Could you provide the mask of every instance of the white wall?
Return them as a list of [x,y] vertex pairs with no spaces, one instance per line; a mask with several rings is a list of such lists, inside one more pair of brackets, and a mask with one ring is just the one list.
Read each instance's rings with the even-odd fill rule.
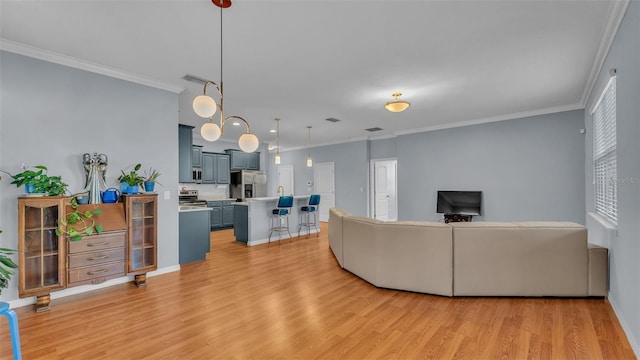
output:
[[[640,276],[640,107],[640,15],[640,1],[631,1],[593,89],[586,107],[585,122],[587,129],[586,145],[585,174],[586,206],[590,241],[606,244],[609,249],[610,275],[610,288],[609,299],[627,335],[636,355],[640,357],[640,286],[638,280]],[[617,204],[618,218],[617,231],[610,231],[601,223],[594,220],[590,213],[595,212],[594,199],[592,145],[592,134],[593,124],[590,112],[609,78],[608,71],[613,68],[617,69],[617,132]]]
[[[162,174],[159,180],[165,186],[157,189],[160,194],[158,208],[158,268],[169,268],[178,264],[177,167],[177,153],[178,95],[173,93],[2,51],[0,55],[0,97],[0,169],[14,173],[19,172],[21,164],[48,166],[50,175],[61,175],[72,193],[81,190],[84,185],[84,171],[81,161],[82,153],[105,153],[108,157],[107,185],[118,188],[116,179],[121,169],[136,163],[142,163],[145,168],[152,166]],[[17,249],[17,197],[25,191],[11,185],[8,176],[4,176],[0,186],[0,227],[5,231],[0,237],[0,246]],[[2,298],[8,300],[17,299],[17,274],[12,280],[10,288],[3,291]],[[163,190],[170,190],[171,200],[163,200]]]

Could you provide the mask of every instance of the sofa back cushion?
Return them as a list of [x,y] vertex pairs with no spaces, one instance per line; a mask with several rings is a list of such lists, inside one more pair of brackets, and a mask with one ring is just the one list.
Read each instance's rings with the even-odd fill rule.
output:
[[445,224],[432,222],[386,222],[364,217],[352,216],[345,216],[343,223],[343,248],[344,268],[375,285],[381,287],[451,296],[452,292],[452,252],[451,227]]
[[343,257],[342,253],[343,243],[343,217],[350,214],[344,210],[334,207],[329,209],[329,221],[328,232],[329,244],[332,251],[337,260],[341,267],[343,267]]
[[519,296],[588,296],[588,270],[587,231],[585,227],[579,224],[563,222],[526,222],[512,223],[470,222],[468,223],[452,223],[453,233],[454,283],[454,295]]

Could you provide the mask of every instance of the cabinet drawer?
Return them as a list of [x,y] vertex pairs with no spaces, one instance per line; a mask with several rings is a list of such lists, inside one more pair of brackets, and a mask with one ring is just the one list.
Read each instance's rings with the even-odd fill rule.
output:
[[90,266],[105,263],[117,261],[123,261],[125,257],[125,248],[116,248],[114,249],[108,249],[100,251],[96,251],[74,254],[69,256],[69,268],[71,269],[84,266]]
[[75,253],[121,247],[125,247],[126,231],[120,231],[122,232],[105,233],[98,235],[85,236],[81,241],[68,241],[68,253],[72,254]]
[[74,269],[68,271],[68,286],[74,286],[88,284],[98,284],[110,279],[123,276],[125,275],[125,261],[115,262],[102,264]]

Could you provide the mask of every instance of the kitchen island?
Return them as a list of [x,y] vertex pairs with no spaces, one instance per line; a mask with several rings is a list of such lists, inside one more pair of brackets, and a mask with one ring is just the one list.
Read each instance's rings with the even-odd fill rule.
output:
[[[235,204],[234,213],[234,234],[238,242],[251,246],[269,242],[272,214],[272,210],[276,208],[279,197],[263,197],[261,198],[250,198],[245,202]],[[310,195],[304,196],[294,196],[294,203],[289,215],[289,231],[292,237],[307,234],[307,227],[301,227],[299,235],[298,231],[300,208],[307,205]],[[272,242],[281,239],[288,239],[290,235],[286,232],[280,233],[274,232],[271,239]],[[310,234],[317,233],[316,228],[310,227]],[[314,220],[312,215],[310,220]],[[320,224],[316,224],[318,229]],[[320,220],[316,217],[316,221]]]
[[179,262],[181,265],[197,261],[205,260],[206,255],[210,250],[210,214],[211,208],[200,206],[179,206]]

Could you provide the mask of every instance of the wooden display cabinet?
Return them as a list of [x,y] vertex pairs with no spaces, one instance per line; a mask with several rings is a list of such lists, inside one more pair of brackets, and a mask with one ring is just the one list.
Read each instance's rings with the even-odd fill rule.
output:
[[135,283],[137,287],[146,286],[146,272],[157,270],[157,194],[140,194],[138,195],[124,195],[125,211],[128,230],[127,243],[128,254],[127,269],[127,274],[135,274]]
[[56,235],[57,223],[65,217],[65,197],[56,197],[22,197],[18,199],[18,242],[19,264],[19,297],[37,296],[36,311],[41,312],[49,309],[51,291],[66,287],[66,257],[65,242]]
[[[83,237],[82,240],[76,241],[67,240],[67,247],[68,259],[67,266],[68,272],[67,287],[91,284],[100,284],[108,280],[125,276],[126,266],[125,262],[126,256],[126,224],[123,203],[115,203],[111,204],[95,204],[79,205],[78,212],[101,210],[101,214],[96,216],[96,221],[104,228],[102,233]],[[69,206],[66,211],[74,211]]]

